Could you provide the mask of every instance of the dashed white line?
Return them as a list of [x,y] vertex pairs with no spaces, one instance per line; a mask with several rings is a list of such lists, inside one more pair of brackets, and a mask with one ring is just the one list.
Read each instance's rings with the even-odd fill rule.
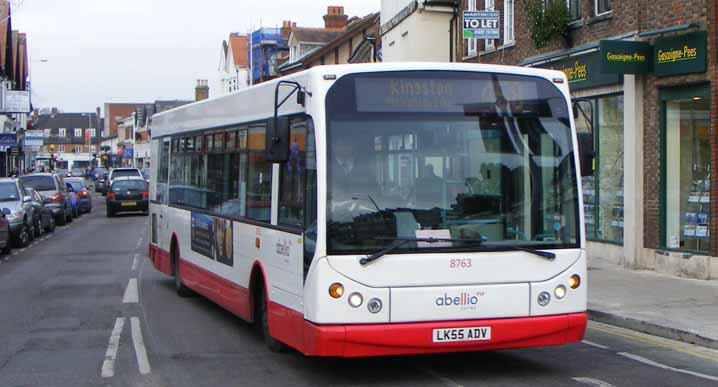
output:
[[606,350],[610,347],[603,345],[590,341],[586,340],[582,340],[582,343],[587,345],[595,347]]
[[[12,254],[13,256],[17,256],[18,254],[17,250],[16,252],[13,252]],[[9,258],[10,257],[6,258],[9,259]]]
[[692,371],[680,369],[668,366],[651,360],[640,356],[624,352],[622,352],[617,354],[645,364],[664,369],[680,373],[682,373],[713,381],[718,381],[718,376],[714,376],[700,373]]
[[23,248],[19,250],[19,252],[23,252],[27,249],[25,248]]
[[101,376],[104,378],[114,377],[114,365],[116,358],[121,334],[124,326],[125,318],[123,317],[118,317],[116,321],[110,337],[103,364],[102,363]]
[[596,387],[615,387],[615,386],[609,383],[602,381],[598,379],[587,377],[573,377],[572,380],[588,385]]
[[146,374],[151,372],[151,369],[143,339],[141,330],[140,321],[138,317],[130,317],[131,325],[131,333],[139,369],[140,374]]
[[139,254],[134,254],[131,270],[134,271],[138,270],[137,269],[138,263],[138,258]]
[[137,283],[137,279],[132,277],[129,281],[123,296],[123,303],[138,303],[139,299]]

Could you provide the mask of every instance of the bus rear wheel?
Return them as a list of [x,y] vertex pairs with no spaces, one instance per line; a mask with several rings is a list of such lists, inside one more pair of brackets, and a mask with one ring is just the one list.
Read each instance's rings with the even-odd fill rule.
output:
[[192,290],[185,286],[182,281],[179,260],[179,256],[177,248],[172,247],[172,259],[174,278],[174,283],[176,292],[178,296],[183,297],[188,297],[193,294]]
[[272,337],[269,329],[268,312],[269,314],[266,294],[266,290],[263,284],[257,290],[257,301],[255,304],[257,309],[255,315],[258,326],[264,339],[265,344],[270,351],[276,353],[283,352],[287,347],[281,342]]

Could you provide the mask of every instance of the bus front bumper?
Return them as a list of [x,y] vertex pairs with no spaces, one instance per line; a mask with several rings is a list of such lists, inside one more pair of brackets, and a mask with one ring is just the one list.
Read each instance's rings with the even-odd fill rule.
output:
[[[303,332],[303,352],[308,355],[319,356],[354,357],[475,351],[563,345],[579,341],[583,339],[587,324],[587,313],[574,313],[561,315],[513,318],[409,323],[352,325],[317,325],[305,320]],[[491,327],[491,339],[483,341],[465,341],[442,343],[433,342],[434,329],[461,328],[466,327]]]

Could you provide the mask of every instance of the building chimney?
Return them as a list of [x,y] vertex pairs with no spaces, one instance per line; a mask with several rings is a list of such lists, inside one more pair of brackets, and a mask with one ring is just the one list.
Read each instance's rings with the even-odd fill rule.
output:
[[281,33],[282,41],[286,44],[288,41],[291,34],[292,30],[296,25],[296,23],[293,24],[291,21],[283,21],[283,24],[281,29]]
[[96,107],[96,128],[101,130],[102,129],[100,123],[101,125],[101,109],[98,105],[98,107]]
[[204,79],[199,79],[198,78],[197,83],[195,90],[195,100],[198,101],[208,99],[209,95],[209,91],[208,80]]
[[344,14],[344,6],[329,6],[327,9],[327,15],[323,16],[325,23],[325,29],[334,30],[338,31],[343,30],[346,26],[348,20],[348,16]]

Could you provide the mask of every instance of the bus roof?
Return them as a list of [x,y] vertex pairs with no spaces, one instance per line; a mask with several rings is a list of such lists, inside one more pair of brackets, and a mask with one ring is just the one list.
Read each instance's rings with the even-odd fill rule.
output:
[[[307,98],[307,103],[323,103],[324,95],[334,81],[347,74],[356,73],[399,71],[460,71],[485,72],[537,76],[551,80],[562,79],[562,83],[557,85],[568,98],[569,94],[566,75],[561,71],[528,67],[482,64],[418,62],[390,62],[386,63],[373,63],[318,66],[290,75],[265,82],[219,97],[196,102],[153,115],[153,138],[199,130],[229,126],[242,122],[255,122],[267,119],[273,115],[274,90],[277,83],[284,80],[298,81],[313,95]],[[306,111],[304,107],[297,105],[292,98],[280,108],[280,115],[294,114]],[[291,91],[292,87],[281,87],[279,95],[280,101]]]

